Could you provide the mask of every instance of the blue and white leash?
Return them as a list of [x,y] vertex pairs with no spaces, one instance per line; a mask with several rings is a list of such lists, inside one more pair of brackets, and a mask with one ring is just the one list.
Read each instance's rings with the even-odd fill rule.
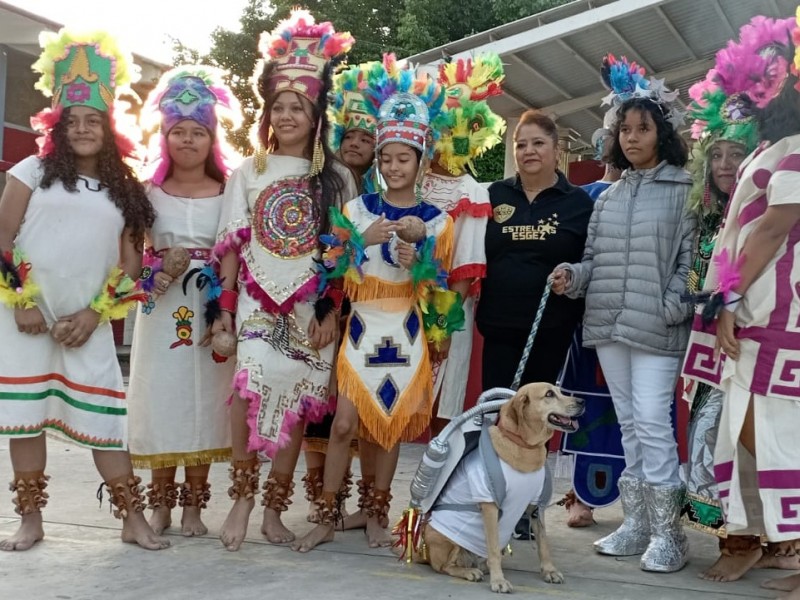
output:
[[552,283],[552,279],[548,276],[532,326],[527,339],[521,359],[516,371],[511,387],[512,390],[518,390],[530,353],[542,319],[545,307],[551,291]]

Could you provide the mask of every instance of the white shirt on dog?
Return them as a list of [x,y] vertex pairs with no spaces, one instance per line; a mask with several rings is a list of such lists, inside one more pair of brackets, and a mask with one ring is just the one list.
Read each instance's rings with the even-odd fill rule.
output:
[[[506,495],[498,525],[499,543],[501,548],[508,544],[517,522],[529,504],[536,502],[542,494],[545,481],[545,468],[528,473],[517,471],[501,460],[500,463],[506,483]],[[486,470],[479,451],[475,450],[461,461],[440,495],[439,502],[446,504],[473,505],[484,502],[494,502]],[[488,557],[482,512],[460,511],[434,509],[430,518],[430,525],[435,529],[463,548],[483,558]]]

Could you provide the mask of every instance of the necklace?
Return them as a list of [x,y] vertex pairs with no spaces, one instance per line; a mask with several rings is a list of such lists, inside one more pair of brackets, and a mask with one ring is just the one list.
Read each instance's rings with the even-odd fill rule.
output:
[[543,190],[553,186],[557,183],[558,179],[557,173],[556,175],[554,172],[553,179],[549,185],[541,187],[532,188],[528,188],[521,184],[525,192],[531,194],[537,194]]

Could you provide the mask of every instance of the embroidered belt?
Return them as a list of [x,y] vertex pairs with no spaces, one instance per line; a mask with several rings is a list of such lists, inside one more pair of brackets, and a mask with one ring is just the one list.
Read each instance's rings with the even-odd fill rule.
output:
[[[208,261],[211,256],[212,249],[208,248],[185,248],[189,254],[192,260],[197,260]],[[150,255],[160,258],[162,258],[169,249],[170,248],[166,248],[156,251],[149,247],[147,251]]]

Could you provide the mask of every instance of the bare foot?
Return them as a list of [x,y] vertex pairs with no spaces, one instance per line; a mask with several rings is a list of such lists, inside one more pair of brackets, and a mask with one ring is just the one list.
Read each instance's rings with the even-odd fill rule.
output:
[[121,538],[123,542],[136,544],[143,548],[150,550],[159,550],[164,549],[170,546],[170,541],[154,533],[141,512],[131,511],[123,521],[123,525],[121,534]]
[[237,551],[245,539],[250,515],[255,503],[253,499],[243,499],[241,498],[236,500],[222,526],[220,533],[220,539],[228,551]]
[[313,500],[309,504],[307,516],[307,521],[315,524],[319,523],[320,519],[320,512],[319,508]]
[[588,527],[594,523],[592,510],[587,506],[579,501],[576,500],[570,507],[567,522],[567,526],[574,528]]
[[149,524],[155,534],[160,535],[171,526],[171,509],[165,506],[154,509],[150,519]]
[[267,539],[271,543],[278,544],[291,542],[295,540],[295,534],[286,528],[281,521],[281,513],[269,508],[265,508],[261,532]]
[[[794,555],[790,556],[786,555],[782,556],[777,556],[774,554],[770,554],[764,553],[761,559],[756,563],[755,568],[764,569],[800,570],[800,555]],[[783,591],[792,591],[790,589]]]
[[761,587],[768,589],[772,589],[781,591],[790,592],[796,589],[800,588],[800,575],[792,575],[786,577],[767,580],[761,584]]
[[342,530],[362,529],[366,529],[367,518],[365,513],[360,510],[355,513],[348,515],[343,519],[342,526]]
[[291,549],[301,553],[306,553],[313,549],[317,546],[324,543],[330,542],[334,540],[334,529],[333,525],[327,525],[319,524],[306,535],[292,544]]
[[182,535],[186,537],[201,536],[206,534],[208,530],[201,519],[201,509],[196,506],[184,506],[181,522],[181,529]]
[[378,517],[371,517],[366,519],[366,530],[365,532],[368,539],[368,544],[370,548],[375,548],[393,546],[394,540],[387,528],[383,527],[379,521]]
[[730,556],[722,555],[713,566],[697,575],[702,579],[718,582],[731,582],[739,579],[757,563],[761,556],[762,551],[759,547],[746,554],[737,556]]
[[33,545],[44,538],[41,512],[36,511],[27,515],[23,515],[17,532],[7,539],[0,541],[0,550],[7,551],[22,551],[30,549]]

